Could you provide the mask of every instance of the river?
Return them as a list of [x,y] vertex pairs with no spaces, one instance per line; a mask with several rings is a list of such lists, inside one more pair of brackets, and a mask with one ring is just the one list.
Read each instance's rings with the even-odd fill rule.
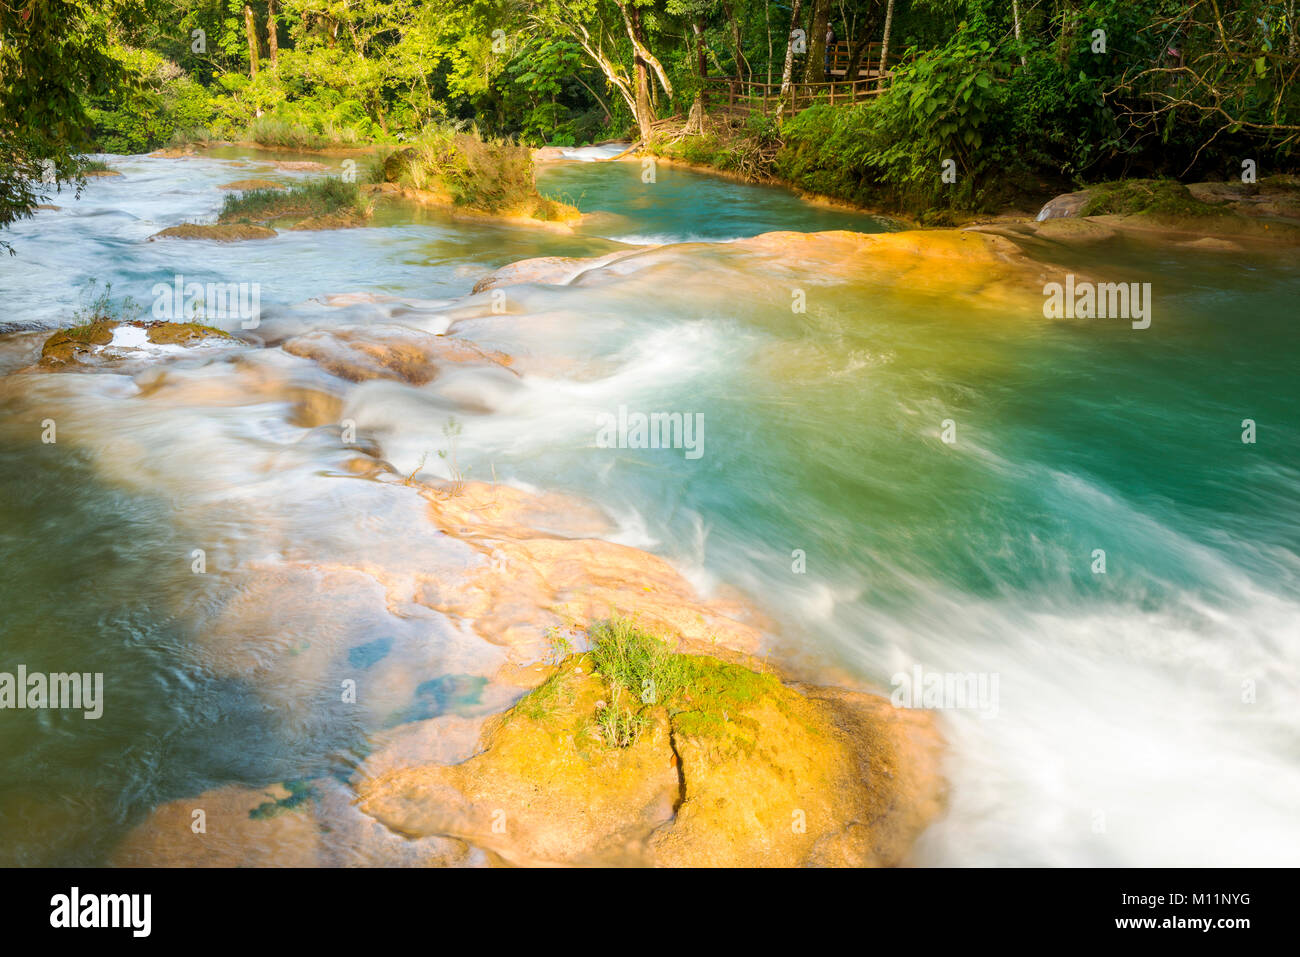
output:
[[[310,415],[310,396],[326,394],[374,452],[402,472],[448,477],[449,451],[469,478],[567,494],[600,507],[616,522],[610,538],[666,557],[705,595],[741,595],[770,620],[766,652],[804,678],[887,692],[900,672],[996,675],[996,707],[943,710],[950,806],[915,848],[917,865],[1285,865],[1300,855],[1300,418],[1295,261],[1118,238],[1084,247],[1045,245],[1034,252],[1057,267],[1153,284],[1152,327],[1102,320],[1057,320],[906,281],[866,260],[848,281],[795,259],[777,269],[730,241],[774,230],[892,230],[892,223],[664,165],[648,183],[640,163],[558,162],[540,168],[541,190],[596,213],[574,233],[452,220],[433,210],[383,213],[374,226],[231,244],[146,240],[163,227],[216,215],[228,180],[313,175],[274,168],[271,159],[316,159],[227,148],[190,158],[108,157],[117,172],[8,231],[18,255],[0,258],[0,670],[104,672],[104,717],[52,710],[0,712],[0,864],[100,864],[155,806],[233,783],[349,779],[377,732],[444,714],[476,719],[507,706],[521,691],[492,680],[508,655],[447,616],[393,598],[391,582],[467,560],[427,522],[413,490],[348,473],[338,427]],[[155,284],[186,280],[257,283],[263,347],[219,348],[167,364],[164,374],[23,373],[39,330],[69,325],[92,280],[150,308]],[[450,369],[423,386],[397,381],[344,382],[279,346],[293,336],[342,335],[391,343],[447,331],[516,358],[512,370]],[[701,415],[701,451],[597,448],[596,421],[621,409]],[[502,265],[534,256],[589,257],[641,248],[647,253],[560,285],[510,286],[504,312],[473,284]],[[337,659],[376,678],[363,708],[336,709]],[[1242,442],[1244,419],[1256,423],[1256,442]],[[40,441],[50,418],[59,440]]]

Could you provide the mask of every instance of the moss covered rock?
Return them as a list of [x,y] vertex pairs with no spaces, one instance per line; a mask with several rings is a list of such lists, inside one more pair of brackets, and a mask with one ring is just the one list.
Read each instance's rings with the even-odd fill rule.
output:
[[275,230],[265,226],[253,224],[184,224],[177,226],[169,227],[151,236],[149,240],[168,238],[209,240],[223,242],[232,242],[253,239],[269,239],[278,235]]
[[48,368],[57,368],[80,363],[91,358],[112,360],[122,357],[110,349],[104,349],[110,346],[119,327],[132,327],[145,330],[147,342],[157,345],[186,345],[207,339],[234,339],[231,335],[223,330],[199,323],[125,321],[103,319],[57,331],[47,339],[42,348],[40,364]]
[[927,713],[894,709],[884,698],[847,691],[789,685],[767,669],[711,656],[684,654],[625,620],[592,629],[593,650],[564,657],[544,683],[484,729],[480,753],[459,765],[430,765],[386,771],[360,785],[361,809],[410,837],[447,833],[490,850],[506,862],[521,864],[640,864],[696,866],[894,865],[904,861],[914,839],[943,806],[938,762],[941,743]]

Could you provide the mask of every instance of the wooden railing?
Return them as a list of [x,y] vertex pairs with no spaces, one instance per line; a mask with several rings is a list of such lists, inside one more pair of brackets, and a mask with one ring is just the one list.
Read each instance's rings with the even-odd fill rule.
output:
[[[852,51],[851,44],[846,41],[838,41],[829,49],[829,73],[834,76],[846,76]],[[867,44],[863,51],[857,72],[859,77],[879,76],[882,70],[880,59],[882,43],[876,42]],[[897,62],[897,53],[890,55],[889,59],[891,63]]]
[[741,114],[760,112],[767,116],[773,114],[780,103],[784,101],[783,115],[790,116],[820,102],[832,105],[849,103],[867,99],[880,93],[889,85],[889,73],[850,79],[833,79],[818,83],[791,82],[783,94],[781,83],[772,84],[737,76],[713,76],[705,78],[702,95],[706,112]]

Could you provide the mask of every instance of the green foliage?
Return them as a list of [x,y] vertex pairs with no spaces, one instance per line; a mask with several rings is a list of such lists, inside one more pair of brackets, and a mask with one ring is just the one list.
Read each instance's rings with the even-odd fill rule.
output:
[[[891,87],[876,99],[845,108],[818,106],[797,115],[781,129],[785,144],[776,160],[777,173],[804,187],[866,204],[887,202],[916,209],[980,207],[995,199],[990,187],[998,175],[1021,166],[1019,150],[1006,134],[1005,111],[1008,89],[1003,81],[1009,69],[999,50],[982,40],[971,42],[961,33],[940,50],[917,54],[911,63],[898,69]],[[955,175],[955,183],[944,180],[945,168]]]
[[130,296],[115,301],[112,295],[112,283],[107,283],[101,288],[97,280],[92,279],[79,291],[80,304],[73,312],[74,328],[66,331],[76,339],[76,328],[87,328],[97,323],[113,323],[135,321],[143,312],[143,308]]
[[631,619],[615,617],[590,627],[591,657],[596,671],[610,686],[611,700],[597,714],[597,723],[606,742],[626,747],[643,724],[637,720],[638,709],[643,716],[645,707],[665,706],[677,732],[698,737],[733,737],[738,723],[744,724],[744,710],[765,699],[782,708],[782,684],[776,676],[711,657],[678,653],[669,641],[644,629]]
[[[485,144],[572,145],[631,133],[640,121],[688,112],[708,74],[780,80],[790,8],[745,0],[357,0],[349,3],[277,0],[273,26],[267,0],[248,0],[254,36],[246,31],[243,0],[46,0],[0,8],[0,228],[64,185],[77,183],[76,155],[91,150],[140,153],[171,143],[234,139],[299,151],[376,142],[420,154],[407,179],[436,178],[466,207],[502,210],[530,192],[521,155],[459,142],[431,130],[483,130]],[[1293,169],[1300,130],[1300,34],[1291,5],[1273,0],[1189,4],[1175,0],[1084,0],[1066,5],[1022,3],[1019,39],[1007,4],[996,0],[916,0],[895,4],[890,49],[905,52],[889,91],[870,104],[806,110],[778,129],[760,109],[736,129],[655,144],[668,154],[758,179],[779,175],[804,188],[863,203],[934,212],[994,208],[1013,192],[1138,173],[1221,175],[1248,156],[1273,172]],[[883,39],[882,3],[847,0],[828,9],[839,37],[854,42]],[[637,97],[634,39],[644,54],[652,103]],[[807,30],[817,4],[804,2],[801,27]],[[806,74],[807,55],[792,63],[796,83]],[[941,179],[943,160],[953,161],[956,183]],[[485,157],[505,165],[498,177],[482,164]],[[563,215],[562,210],[540,204],[535,215]],[[274,29],[278,53],[270,58],[269,31]]]
[[[44,0],[40,3],[0,4],[0,228],[32,214],[34,207],[65,185],[83,186],[78,173],[78,154],[91,146],[86,134],[92,97],[109,95],[130,85],[120,63],[109,55],[109,30],[134,25],[142,8],[130,0]],[[13,249],[0,239],[0,249]]]
[[681,691],[683,686],[683,656],[677,655],[668,641],[644,630],[632,619],[616,617],[592,626],[589,631],[592,658],[596,672],[604,677],[613,688],[621,688],[638,696],[645,694],[657,701],[671,699]]

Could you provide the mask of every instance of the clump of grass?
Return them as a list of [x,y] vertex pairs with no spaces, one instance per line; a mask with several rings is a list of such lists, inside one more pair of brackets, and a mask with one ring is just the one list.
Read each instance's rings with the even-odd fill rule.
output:
[[675,731],[694,736],[736,738],[736,726],[744,724],[744,710],[766,697],[782,705],[782,685],[777,676],[706,656],[677,653],[669,641],[640,627],[631,619],[616,617],[594,626],[588,631],[592,642],[590,653],[597,673],[609,683],[614,701],[619,701],[625,692],[636,697],[644,707],[666,706]]
[[227,195],[219,219],[219,223],[260,222],[290,216],[363,218],[369,215],[370,206],[356,183],[333,177],[324,177],[296,184],[287,189],[257,189]]
[[[644,628],[633,619],[616,616],[588,628],[589,651],[571,654],[571,643],[552,628],[552,654],[548,660],[558,666],[549,679],[519,702],[511,714],[550,724],[555,734],[568,734],[578,742],[588,737],[613,750],[629,747],[653,724],[655,712],[666,713],[672,733],[704,739],[723,750],[751,750],[756,744],[758,725],[746,712],[766,701],[788,715],[793,694],[775,675],[711,657],[677,652],[671,641]],[[603,683],[604,691],[592,689],[592,677]]]
[[387,171],[387,164],[394,151],[390,149],[380,149],[364,162],[361,179],[368,184],[381,184],[388,182]]
[[683,663],[685,656],[676,654],[668,641],[640,628],[633,619],[616,617],[590,627],[591,654],[596,671],[606,679],[613,689],[622,688],[640,697],[644,703],[653,704],[670,699],[680,691],[684,679]]
[[[73,312],[74,327],[82,327],[97,323],[133,321],[143,313],[143,308],[130,296],[115,301],[112,296],[112,283],[105,283],[101,291],[98,280],[93,279],[80,291],[81,305]],[[71,334],[73,330],[66,330]]]
[[449,442],[449,448],[438,451],[438,456],[447,462],[452,482],[450,493],[454,496],[460,495],[464,488],[466,478],[465,473],[460,468],[458,462],[458,441],[464,426],[452,416],[443,424],[443,432]]
[[598,702],[597,706],[596,725],[602,741],[610,748],[625,748],[634,743],[649,724],[649,718],[638,709],[635,710],[623,703],[624,691],[622,687],[614,685],[611,692],[611,703]]
[[563,632],[560,626],[553,626],[547,630],[547,637],[549,652],[546,660],[549,665],[558,666],[574,652],[573,643]]
[[79,164],[79,168],[82,173],[111,172],[110,166],[105,160],[89,159],[82,159]]
[[257,117],[250,122],[246,131],[246,138],[261,145],[303,150],[313,150],[324,149],[334,144],[330,138],[317,133],[303,125],[272,117]]

